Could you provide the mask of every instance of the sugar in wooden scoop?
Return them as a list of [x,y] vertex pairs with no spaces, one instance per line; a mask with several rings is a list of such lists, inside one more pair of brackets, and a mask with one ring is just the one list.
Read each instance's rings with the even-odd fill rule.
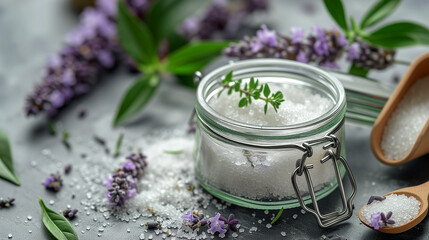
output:
[[411,150],[419,134],[429,118],[429,75],[416,81],[409,89],[400,102],[388,121],[385,127],[381,143],[381,147],[386,158],[390,160],[399,160],[405,157]]

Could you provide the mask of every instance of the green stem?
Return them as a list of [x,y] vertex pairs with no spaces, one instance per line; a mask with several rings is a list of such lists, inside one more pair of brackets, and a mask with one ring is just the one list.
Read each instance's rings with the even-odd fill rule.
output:
[[369,69],[356,66],[353,62],[353,64],[351,64],[349,71],[349,73],[355,75],[359,76],[366,77],[369,72]]
[[394,62],[395,64],[399,64],[402,65],[407,66],[411,65],[411,62],[403,60],[395,60]]
[[[253,92],[248,91],[241,89],[239,89],[239,93],[240,92],[248,96],[253,96]],[[225,88],[234,88],[234,87],[227,84],[222,84],[222,87]],[[261,97],[258,98],[267,102],[268,102],[270,101],[271,100],[264,97],[259,96]]]

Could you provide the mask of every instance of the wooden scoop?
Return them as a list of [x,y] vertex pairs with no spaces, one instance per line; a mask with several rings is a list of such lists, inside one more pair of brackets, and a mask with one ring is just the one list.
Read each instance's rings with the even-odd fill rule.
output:
[[[386,227],[378,229],[379,233],[380,232],[391,234],[396,234],[404,232],[412,228],[418,224],[427,216],[428,210],[429,186],[429,181],[425,183],[417,186],[400,189],[384,195],[382,196],[384,197],[391,194],[399,194],[397,195],[403,194],[408,197],[412,196],[416,198],[417,200],[421,202],[419,214],[408,222],[402,225],[395,227]],[[359,217],[360,221],[368,227],[373,228],[363,221],[361,213],[362,209],[366,206],[366,204],[359,210]]]
[[428,75],[429,75],[429,52],[420,56],[412,63],[394,91],[376,120],[373,126],[370,139],[371,147],[376,157],[382,162],[389,165],[400,165],[402,164],[429,153],[429,122],[428,120],[416,140],[410,152],[402,159],[396,160],[387,159],[384,154],[381,148],[381,144],[384,128],[393,112],[402,99],[404,95],[413,84],[417,80]]

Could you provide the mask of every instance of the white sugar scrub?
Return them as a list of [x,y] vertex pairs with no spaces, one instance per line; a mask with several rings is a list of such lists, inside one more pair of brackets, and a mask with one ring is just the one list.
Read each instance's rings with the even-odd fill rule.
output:
[[[227,142],[220,141],[209,134],[202,134],[197,136],[199,143],[196,158],[197,170],[196,174],[199,179],[211,187],[230,194],[252,200],[269,201],[282,201],[297,198],[291,180],[291,176],[296,167],[296,160],[302,158],[303,152],[296,149],[290,149],[272,150],[260,148],[246,148],[234,146]],[[303,123],[316,119],[326,113],[334,107],[334,101],[325,94],[307,86],[302,86],[298,84],[287,84],[269,83],[271,92],[282,91],[285,100],[279,107],[278,113],[269,105],[267,115],[264,114],[264,101],[254,99],[251,104],[243,108],[238,107],[240,96],[238,92],[227,95],[226,91],[219,96],[214,94],[208,102],[209,106],[221,115],[239,122],[264,127],[280,127]],[[332,188],[335,179],[335,171],[331,163],[321,165],[320,161],[326,154],[321,145],[313,147],[313,156],[306,160],[306,164],[313,164],[315,171],[311,170],[311,176],[316,191],[328,186]],[[301,144],[305,141],[324,137],[333,129],[331,128],[306,138],[293,139],[284,142],[290,144]],[[307,184],[304,177],[298,177],[297,181],[301,191],[304,193],[308,192]],[[334,134],[341,142],[343,130],[341,130]]]
[[371,222],[371,214],[382,213],[386,214],[390,211],[393,213],[390,219],[396,222],[393,224],[389,224],[388,227],[395,227],[400,226],[408,222],[414,218],[419,214],[420,208],[421,203],[416,198],[412,196],[408,197],[403,194],[399,195],[395,194],[391,194],[386,196],[385,200],[379,201],[375,200],[371,203],[367,205],[362,208],[361,213],[362,218],[365,223],[370,224]]
[[[106,187],[102,180],[113,172],[122,163],[116,159],[106,157],[93,159],[88,156],[89,163],[80,167],[79,171],[86,183],[78,187],[87,189],[91,197],[81,201],[82,205],[86,206],[84,210],[97,206],[99,212],[103,213],[104,220],[108,221],[112,217],[141,227],[141,231],[147,236],[152,233],[155,238],[166,234],[181,239],[203,239],[210,235],[205,228],[195,231],[189,231],[189,227],[183,225],[182,216],[188,211],[203,211],[206,217],[212,217],[214,213],[206,210],[209,205],[211,210],[215,209],[220,212],[225,210],[230,204],[214,199],[213,196],[203,191],[195,178],[193,163],[194,140],[192,135],[185,135],[185,128],[175,130],[154,132],[141,139],[134,140],[124,139],[130,143],[123,147],[124,151],[132,149],[141,148],[143,154],[147,156],[147,165],[141,178],[137,184],[137,194],[126,201],[123,207],[110,207],[106,200]],[[155,221],[160,222],[161,230],[146,230],[145,223]]]
[[333,101],[327,97],[322,95],[307,87],[303,87],[290,84],[279,85],[270,84],[271,91],[274,92],[280,91],[283,93],[285,100],[280,106],[278,112],[275,112],[270,105],[266,114],[264,114],[264,108],[265,102],[260,100],[253,100],[249,106],[240,109],[237,105],[241,98],[239,93],[232,93],[231,95],[227,95],[226,91],[218,97],[212,97],[210,100],[209,105],[216,111],[229,118],[243,123],[261,126],[286,126],[305,122],[316,118],[325,113],[333,107]]
[[405,157],[411,150],[419,134],[428,120],[429,118],[429,75],[416,81],[409,89],[400,102],[388,121],[386,126],[385,126],[381,143],[381,147],[386,158],[392,160],[399,160]]

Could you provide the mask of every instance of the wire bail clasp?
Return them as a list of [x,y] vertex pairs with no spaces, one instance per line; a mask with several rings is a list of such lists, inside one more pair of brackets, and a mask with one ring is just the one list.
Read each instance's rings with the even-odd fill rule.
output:
[[[302,144],[303,149],[305,149],[302,158],[297,160],[297,166],[293,173],[291,178],[294,189],[302,208],[316,216],[319,226],[324,227],[328,227],[348,219],[353,215],[353,205],[352,201],[355,197],[357,188],[355,180],[346,159],[341,156],[341,143],[337,137],[333,134],[331,134],[321,139],[310,141]],[[321,214],[316,197],[311,177],[309,170],[314,168],[313,164],[305,164],[306,159],[313,155],[313,145],[325,144],[322,148],[327,151],[325,156],[319,161],[323,164],[326,164],[330,159],[332,161],[340,193],[343,206],[341,210],[325,214]],[[302,176],[303,173],[305,175],[309,193],[314,209],[312,209],[306,206],[297,183],[297,176]],[[349,197],[347,198],[339,168],[340,163],[345,167],[348,178],[349,177],[353,190]]]

